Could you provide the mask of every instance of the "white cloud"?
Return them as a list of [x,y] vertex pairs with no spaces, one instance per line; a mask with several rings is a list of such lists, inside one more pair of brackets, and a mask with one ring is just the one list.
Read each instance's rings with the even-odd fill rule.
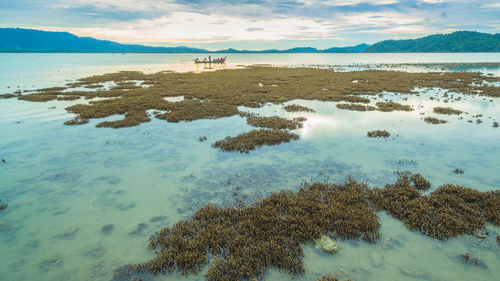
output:
[[154,42],[187,43],[200,42],[207,43],[212,42],[246,40],[262,40],[307,39],[330,38],[337,27],[327,22],[318,22],[308,18],[279,17],[267,19],[252,19],[235,16],[204,14],[189,12],[175,12],[152,20],[144,19],[123,23],[116,23],[101,27],[52,28],[44,27],[49,30],[66,30],[81,36],[89,36],[121,42]]
[[500,3],[491,3],[487,4],[483,4],[479,7],[483,8],[487,8],[498,9],[500,8]]
[[405,25],[423,23],[424,19],[420,17],[391,11],[386,11],[384,12],[377,12],[355,13],[342,14],[338,15],[338,18],[343,25],[356,26],[362,26],[368,28],[393,27],[400,25]]
[[394,4],[400,2],[399,0],[318,0],[299,0],[297,1],[303,3],[307,6],[319,5],[332,6],[352,6],[360,4],[382,5]]

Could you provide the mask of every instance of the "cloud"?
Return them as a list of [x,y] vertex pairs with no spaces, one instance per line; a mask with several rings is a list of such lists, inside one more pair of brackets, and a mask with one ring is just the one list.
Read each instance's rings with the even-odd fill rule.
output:
[[321,5],[328,6],[355,6],[361,4],[380,5],[384,5],[395,4],[401,1],[397,0],[322,0],[318,1],[312,0],[299,0],[297,1],[303,3],[307,6]]
[[[15,26],[72,32],[81,36],[88,36],[122,42],[153,43],[167,42],[173,44],[209,43],[214,44],[228,42],[264,42],[318,40],[332,42],[336,40],[350,40],[356,43],[371,43],[389,38],[405,38],[464,29],[495,33],[500,32],[498,12],[500,5],[496,0],[475,1],[465,0],[239,0],[235,1],[229,0],[17,0],[0,3],[0,26]],[[270,43],[269,48],[279,47]]]
[[[268,41],[302,38],[306,39],[315,38],[328,38],[336,29],[334,25],[305,18],[291,17],[281,17],[266,19],[250,19],[237,16],[217,15],[210,15],[191,12],[173,12],[171,14],[153,19],[142,19],[124,23],[110,24],[104,27],[85,27],[63,28],[80,36],[93,36],[105,39],[124,42],[176,42],[180,43],[201,42],[213,42],[219,40],[263,40]],[[44,27],[50,30],[61,30],[61,28]]]

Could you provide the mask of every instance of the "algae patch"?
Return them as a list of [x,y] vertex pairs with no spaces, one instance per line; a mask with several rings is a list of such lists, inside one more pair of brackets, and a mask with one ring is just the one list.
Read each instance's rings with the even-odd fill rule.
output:
[[240,134],[234,137],[227,136],[227,137],[221,140],[215,142],[212,146],[221,150],[226,151],[237,151],[241,153],[249,153],[250,151],[263,146],[264,145],[272,146],[273,145],[277,145],[284,142],[288,142],[299,139],[299,135],[291,133],[290,132],[276,129],[260,129],[256,130],[253,130],[249,132]]
[[433,112],[437,114],[452,115],[459,115],[463,113],[464,112],[450,107],[434,107],[433,110]]
[[374,130],[376,131],[371,131],[367,133],[367,137],[370,138],[389,138],[391,135],[388,131],[384,130]]
[[429,116],[425,118],[424,117],[424,121],[427,123],[436,125],[437,124],[443,124],[448,122],[448,121],[440,119],[433,117]]

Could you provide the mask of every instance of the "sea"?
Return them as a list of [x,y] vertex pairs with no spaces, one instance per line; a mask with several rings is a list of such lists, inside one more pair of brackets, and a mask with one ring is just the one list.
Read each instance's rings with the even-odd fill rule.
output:
[[[483,191],[500,189],[500,128],[493,128],[493,122],[500,121],[500,99],[458,94],[463,99],[445,103],[442,89],[417,89],[421,94],[407,96],[386,92],[387,99],[415,106],[412,112],[358,112],[338,110],[335,102],[296,100],[279,105],[269,104],[257,109],[239,108],[262,116],[307,117],[303,128],[296,130],[300,140],[260,149],[244,154],[218,151],[210,145],[217,140],[252,130],[245,119],[237,116],[212,120],[172,123],[155,119],[136,127],[116,129],[94,127],[101,119],[79,126],[64,126],[64,122],[75,117],[64,108],[81,101],[26,102],[13,99],[0,99],[0,157],[5,163],[0,162],[0,198],[9,206],[0,212],[0,280],[18,281],[25,280],[111,280],[114,270],[122,265],[147,261],[155,254],[146,248],[150,237],[157,230],[188,218],[198,209],[208,203],[227,205],[236,189],[247,196],[249,203],[279,190],[298,190],[303,182],[342,183],[350,175],[372,187],[381,187],[397,178],[396,172],[407,170],[420,173],[432,182],[431,192],[444,183],[458,184]],[[64,85],[79,78],[118,71],[143,71],[149,73],[161,71],[198,72],[260,64],[289,67],[316,67],[342,71],[369,69],[385,69],[409,71],[476,71],[500,76],[500,53],[416,54],[17,54],[2,53],[0,57],[0,94]],[[466,236],[439,241],[409,230],[399,221],[380,211],[381,237],[377,245],[356,241],[336,241],[340,249],[336,255],[324,253],[313,245],[304,245],[306,273],[293,280],[314,280],[323,274],[335,273],[337,277],[356,281],[371,280],[500,280],[500,247],[496,240],[500,227],[488,226],[488,239]],[[458,116],[438,116],[449,122],[441,125],[429,125],[421,119],[430,114],[434,106],[450,106],[468,113],[460,120]],[[160,275],[153,280],[206,280],[202,273],[182,276],[178,273]],[[191,60],[210,56],[228,58],[228,65],[195,65]],[[299,104],[314,109],[315,113],[288,113],[281,108],[287,104]],[[265,275],[265,281],[291,280],[292,276],[271,268]],[[369,139],[366,132],[384,128],[393,134],[390,139]],[[467,253],[481,260],[481,266],[464,263],[458,255]],[[456,168],[464,170],[463,174],[453,173]],[[206,136],[208,141],[200,142],[199,136]]]

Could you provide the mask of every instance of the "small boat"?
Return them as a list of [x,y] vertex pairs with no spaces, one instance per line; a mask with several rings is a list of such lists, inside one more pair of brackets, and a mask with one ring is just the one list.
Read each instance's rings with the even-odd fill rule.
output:
[[225,64],[227,59],[227,57],[221,57],[223,58],[207,59],[199,60],[197,59],[193,60],[195,64]]

